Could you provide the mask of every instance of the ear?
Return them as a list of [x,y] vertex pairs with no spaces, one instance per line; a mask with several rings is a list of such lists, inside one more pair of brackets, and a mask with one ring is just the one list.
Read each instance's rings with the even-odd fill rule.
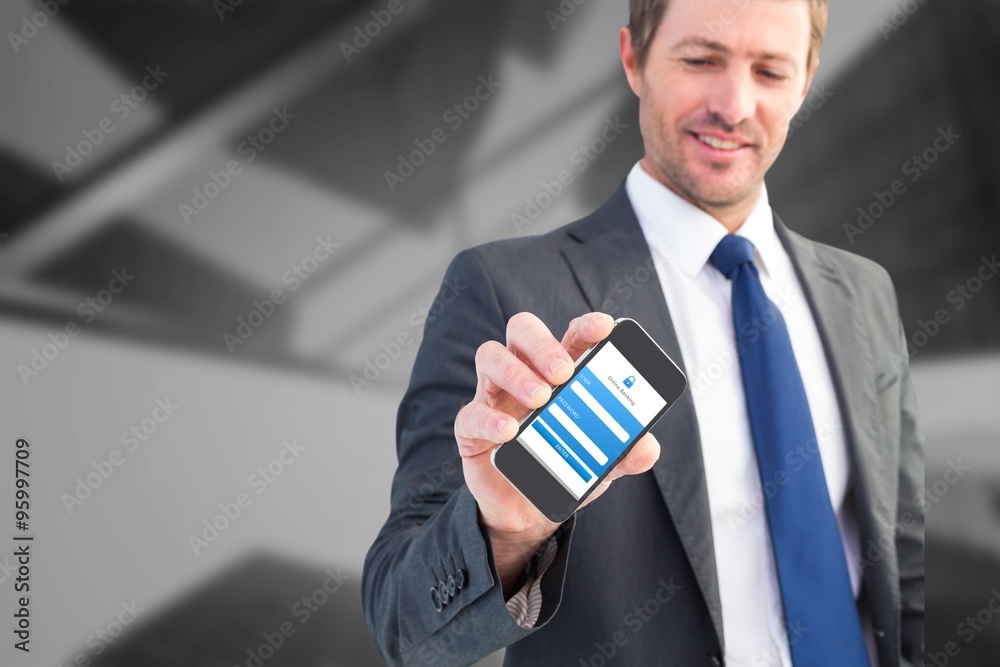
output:
[[629,85],[636,96],[641,97],[641,71],[637,65],[635,53],[632,44],[631,33],[629,27],[623,27],[620,32],[620,49],[622,62]]

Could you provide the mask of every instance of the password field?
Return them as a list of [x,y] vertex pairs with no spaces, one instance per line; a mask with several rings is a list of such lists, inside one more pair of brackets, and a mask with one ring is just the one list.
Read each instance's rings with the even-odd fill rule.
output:
[[563,427],[572,435],[597,463],[603,466],[608,463],[608,457],[579,427],[558,405],[553,404],[549,406],[548,410]]

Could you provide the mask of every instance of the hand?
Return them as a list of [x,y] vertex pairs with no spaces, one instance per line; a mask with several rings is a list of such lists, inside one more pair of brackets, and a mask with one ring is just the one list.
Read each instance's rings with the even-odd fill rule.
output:
[[[455,435],[462,461],[466,484],[478,503],[481,522],[489,531],[498,571],[507,588],[515,583],[532,552],[558,528],[535,509],[492,465],[491,454],[495,447],[515,437],[521,419],[550,400],[552,386],[564,383],[573,375],[575,361],[592,346],[610,335],[615,321],[604,313],[591,313],[572,320],[560,344],[537,316],[520,312],[509,320],[506,333],[507,345],[492,340],[481,345],[476,354],[478,383],[475,398],[458,412],[455,422]],[[660,447],[653,434],[646,434],[580,507],[586,506],[601,496],[614,481],[624,475],[638,474],[648,471],[659,457]]]

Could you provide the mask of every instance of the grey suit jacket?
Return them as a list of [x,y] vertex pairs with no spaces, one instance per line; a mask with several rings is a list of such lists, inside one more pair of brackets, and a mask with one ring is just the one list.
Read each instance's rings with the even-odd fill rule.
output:
[[[367,555],[363,575],[363,604],[370,632],[382,657],[392,665],[464,665],[507,646],[506,664],[530,666],[577,665],[721,665],[725,638],[703,460],[694,405],[689,390],[652,430],[663,450],[651,472],[616,481],[601,499],[580,511],[558,529],[559,554],[543,579],[543,609],[534,629],[517,627],[506,609],[486,534],[477,521],[477,503],[465,485],[453,431],[454,416],[476,391],[475,351],[486,340],[505,340],[506,321],[519,311],[533,312],[560,338],[572,318],[594,310],[637,319],[683,370],[684,361],[657,275],[638,282],[654,264],[622,182],[612,196],[591,215],[544,235],[503,240],[461,252],[448,267],[439,300],[431,312],[397,422],[398,469],[392,483],[392,511]],[[795,265],[821,333],[844,418],[863,553],[864,595],[871,613],[881,666],[924,665],[924,511],[920,502],[924,473],[923,443],[894,290],[887,272],[872,261],[806,239],[790,230],[775,216],[776,231]],[[437,611],[430,592],[435,586],[447,604]]]

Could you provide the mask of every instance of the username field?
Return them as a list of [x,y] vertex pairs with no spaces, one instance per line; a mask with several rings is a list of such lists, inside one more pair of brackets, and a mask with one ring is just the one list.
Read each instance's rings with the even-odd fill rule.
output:
[[626,431],[619,423],[593,396],[579,381],[574,381],[571,386],[572,391],[577,394],[592,411],[612,432],[622,442],[628,442],[629,435]]

